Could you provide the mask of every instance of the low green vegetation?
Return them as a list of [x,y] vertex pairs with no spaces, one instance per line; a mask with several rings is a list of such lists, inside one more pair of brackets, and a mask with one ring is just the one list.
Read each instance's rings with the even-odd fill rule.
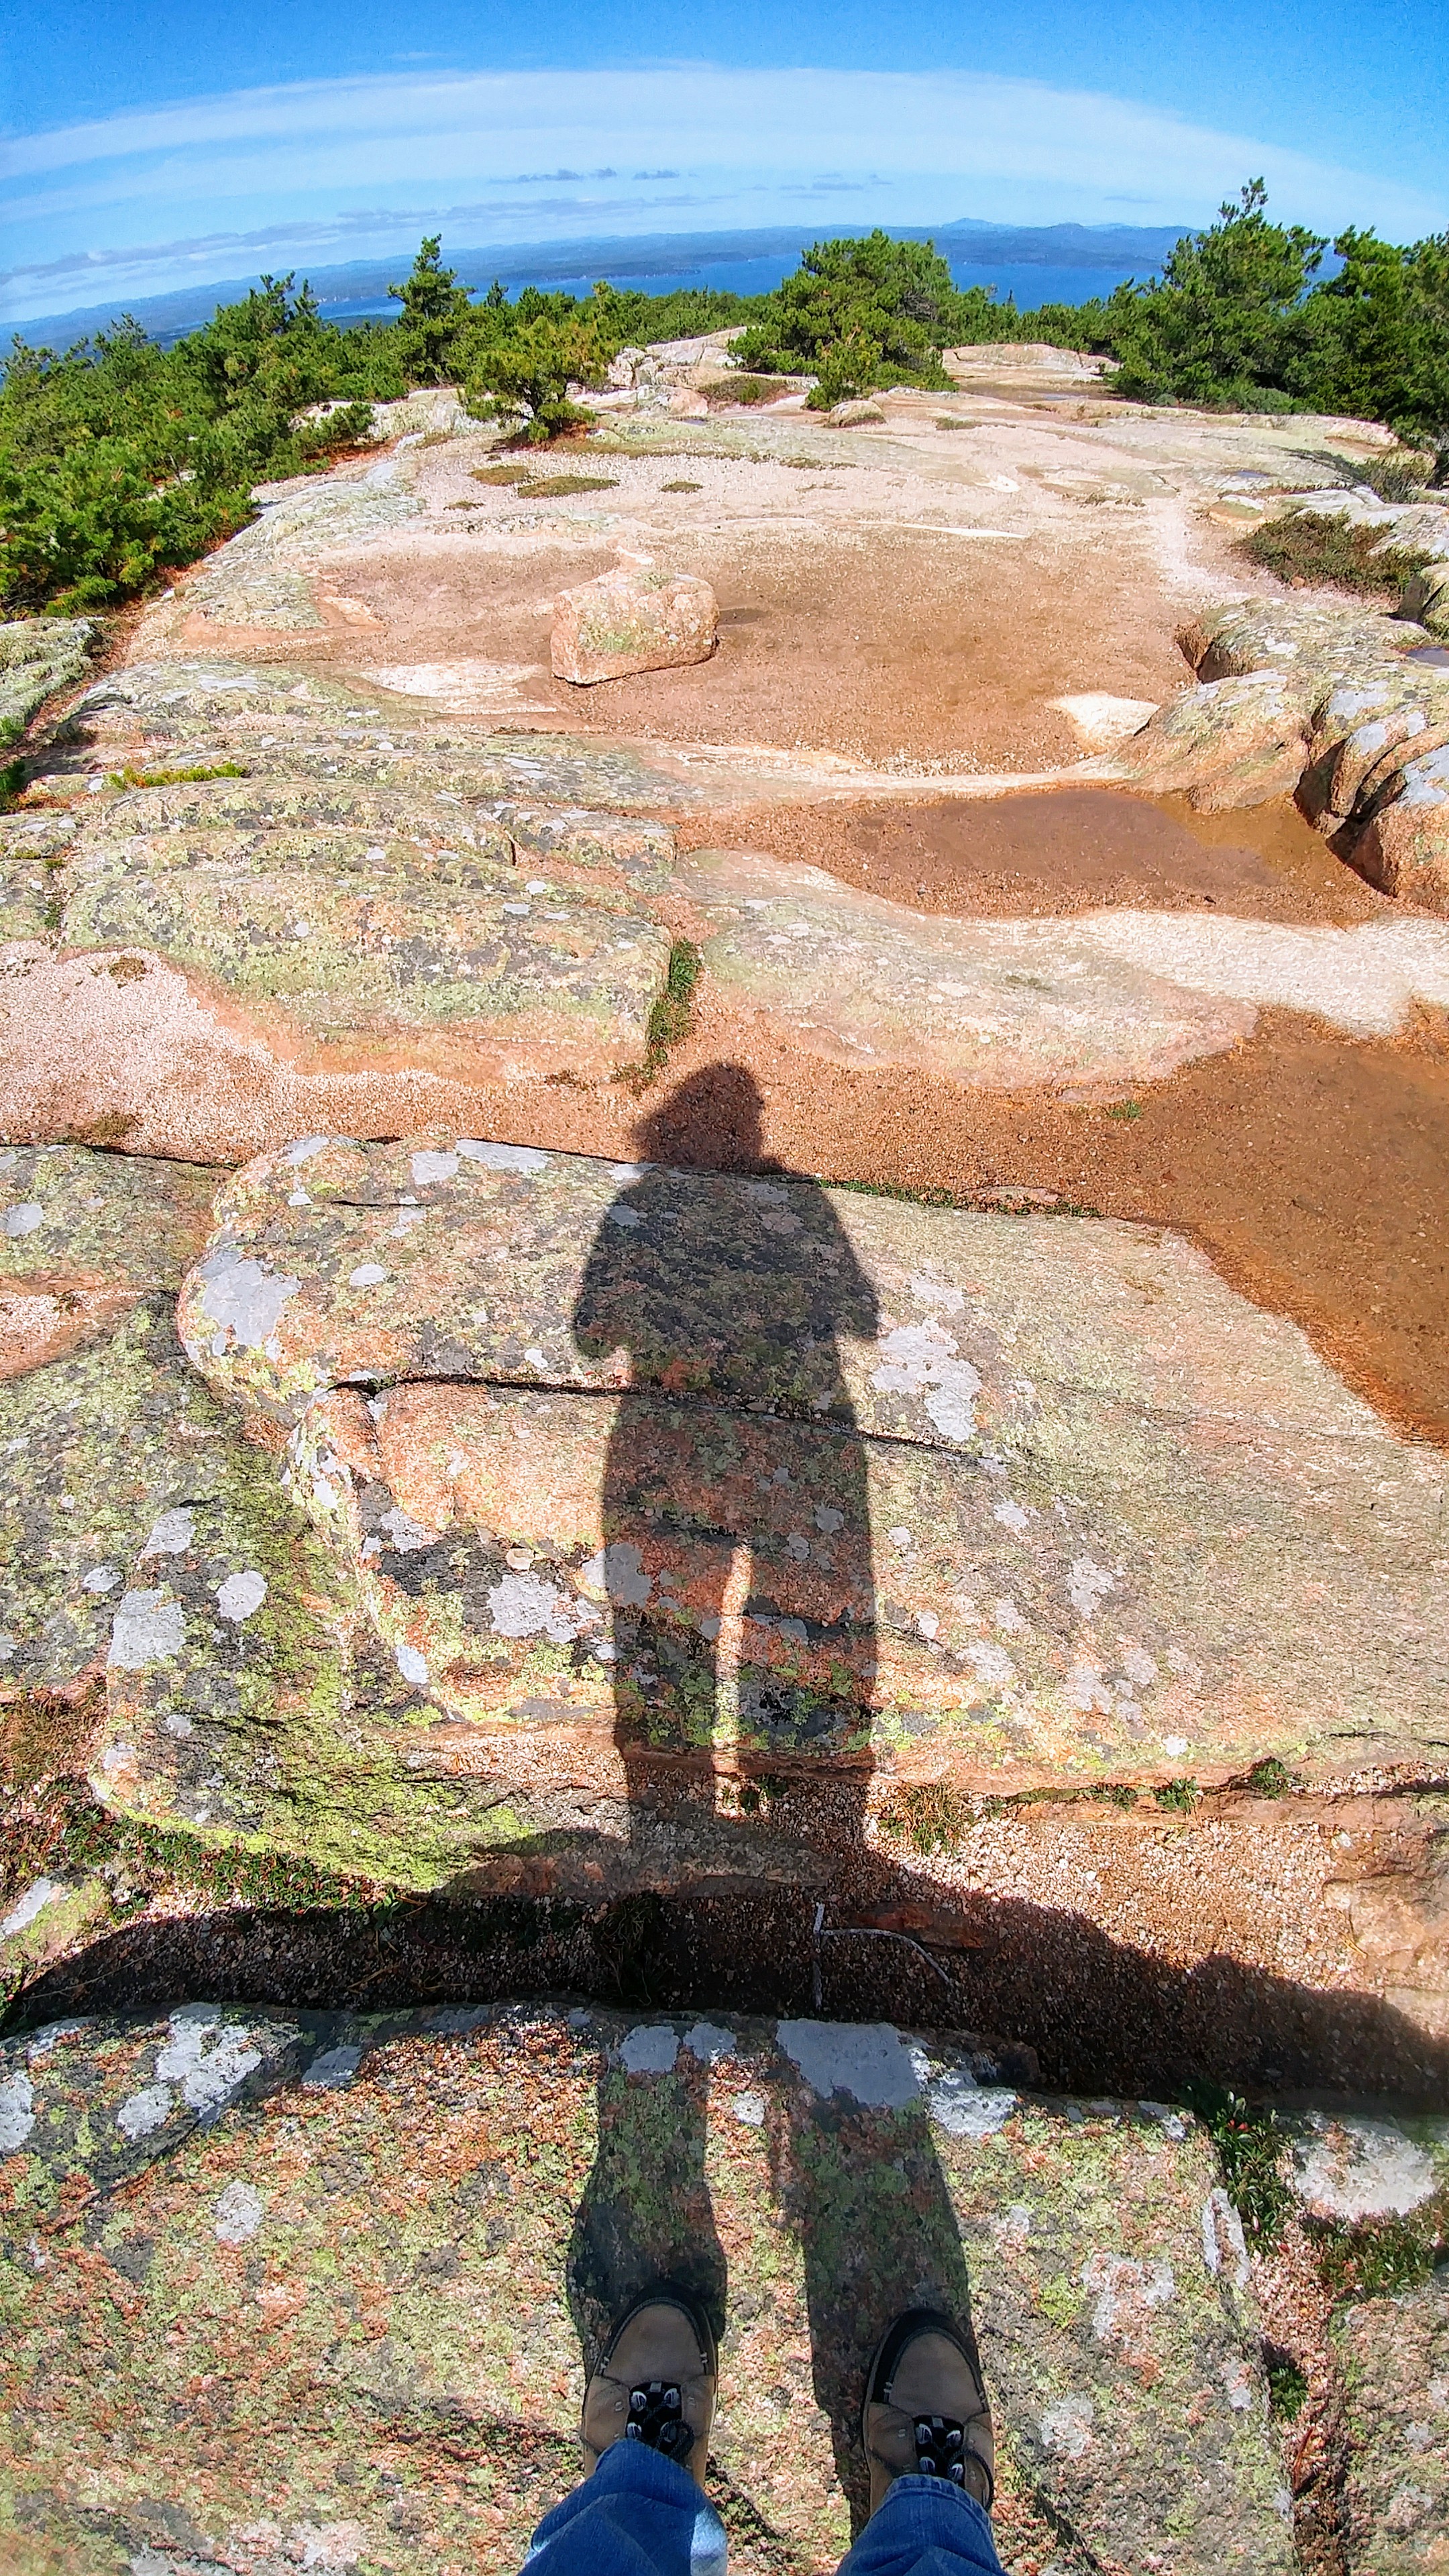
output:
[[1348,2228],[1316,2229],[1320,2269],[1334,2300],[1344,2303],[1371,2298],[1395,2296],[1418,2287],[1430,2279],[1445,2259],[1446,2247],[1435,2221],[1435,2204],[1408,2217],[1389,2216]]
[[1384,544],[1384,526],[1355,523],[1340,515],[1292,509],[1263,523],[1238,541],[1236,552],[1292,585],[1328,584],[1371,596],[1398,598],[1410,576],[1426,567],[1429,557],[1414,549]]
[[564,473],[533,479],[516,487],[520,499],[553,499],[618,488],[617,478],[571,473]]
[[1239,2216],[1248,2242],[1266,2249],[1277,2243],[1294,2204],[1282,2168],[1284,2139],[1274,2111],[1250,2105],[1243,2097],[1205,2079],[1187,2084],[1184,2099],[1212,2137],[1218,2153],[1227,2194]]
[[1189,1813],[1198,1805],[1201,1793],[1195,1781],[1185,1778],[1167,1782],[1153,1790],[1153,1798],[1158,1807],[1170,1812]]
[[1267,1756],[1254,1763],[1245,1776],[1243,1785],[1251,1792],[1267,1797],[1278,1797],[1286,1794],[1295,1787],[1294,1775],[1279,1757]]
[[63,352],[14,342],[0,384],[0,602],[7,614],[106,607],[146,593],[246,523],[256,483],[320,469],[370,436],[373,405],[430,385],[455,384],[477,416],[498,420],[521,453],[581,432],[584,417],[569,388],[601,386],[619,350],[737,326],[729,398],[763,403],[789,378],[812,377],[816,408],[895,384],[947,389],[942,351],[995,340],[1047,341],[1115,359],[1114,392],[1153,402],[1350,414],[1389,423],[1404,443],[1397,455],[1354,470],[1388,498],[1411,497],[1449,470],[1449,233],[1401,247],[1350,228],[1335,240],[1336,273],[1321,276],[1326,239],[1269,221],[1262,182],[1252,181],[1211,227],[1182,238],[1159,274],[1090,304],[1021,311],[982,288],[958,290],[932,243],[871,235],[815,244],[774,294],[751,298],[697,289],[655,298],[602,283],[585,299],[526,287],[511,303],[498,283],[476,302],[443,262],[440,238],[424,239],[409,275],[395,286],[397,321],[338,328],[324,321],[306,284],[274,277],[165,351],[131,320]]
[[647,1021],[645,1052],[641,1062],[618,1076],[637,1092],[650,1087],[664,1071],[673,1050],[688,1036],[692,1025],[694,994],[704,965],[700,949],[688,939],[678,939],[672,944],[664,989],[653,1004]]
[[880,1822],[886,1832],[923,1856],[947,1853],[958,1849],[976,1822],[975,1810],[963,1794],[946,1781],[912,1783],[895,1791],[883,1809]]
[[[500,464],[474,470],[474,479],[495,486],[512,486],[521,499],[557,498],[590,491],[617,489],[617,478],[568,472],[560,474],[539,476],[535,461],[526,457],[513,457]],[[453,509],[465,509],[476,505],[463,502],[446,505]]]
[[1086,1807],[1105,1804],[1127,1812],[1138,1804],[1137,1789],[1125,1783],[1067,1785],[1035,1788],[1004,1795],[970,1798],[947,1782],[910,1784],[893,1792],[880,1808],[880,1826],[887,1835],[923,1855],[954,1851],[978,1825],[1022,1813],[1039,1806]]
[[1350,471],[1339,465],[1340,479],[1348,484],[1366,486],[1380,499],[1392,504],[1414,503],[1432,497],[1436,460],[1425,453],[1406,448],[1358,461]]
[[789,377],[742,372],[720,383],[717,397],[722,401],[751,407],[776,398],[789,389]]
[[225,778],[238,778],[248,774],[241,765],[232,760],[217,764],[148,769],[139,769],[130,764],[108,775],[107,785],[117,791],[160,787],[184,783],[203,783]]
[[1309,2383],[1306,2373],[1291,2357],[1271,2347],[1265,2351],[1265,2370],[1268,2386],[1270,2408],[1275,2418],[1282,2422],[1293,2421],[1301,2412],[1309,2394]]
[[951,1208],[973,1204],[970,1199],[960,1199],[952,1192],[940,1185],[927,1185],[917,1188],[889,1183],[867,1181],[855,1178],[829,1178],[823,1174],[815,1176],[826,1186],[858,1194],[932,1207]]

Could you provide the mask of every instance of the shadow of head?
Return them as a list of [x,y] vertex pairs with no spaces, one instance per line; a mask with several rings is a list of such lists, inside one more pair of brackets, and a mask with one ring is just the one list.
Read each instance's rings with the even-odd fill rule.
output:
[[635,1131],[636,1151],[648,1162],[731,1171],[779,1170],[781,1166],[765,1154],[764,1097],[752,1073],[738,1064],[721,1062],[701,1067],[683,1079],[639,1121]]

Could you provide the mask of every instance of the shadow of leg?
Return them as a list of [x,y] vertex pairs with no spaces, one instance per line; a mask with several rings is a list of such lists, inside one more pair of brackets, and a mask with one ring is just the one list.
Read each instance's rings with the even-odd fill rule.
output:
[[829,2420],[837,2471],[858,2531],[867,2514],[867,2474],[860,2439],[860,2412],[866,2374],[877,2344],[896,2314],[916,2306],[939,2309],[966,2323],[970,2312],[968,2275],[953,2205],[936,2154],[928,2113],[920,2102],[892,2110],[865,2109],[840,2093],[822,2100],[803,2084],[785,2096],[791,2107],[772,2143],[780,2207],[802,2245],[816,2401]]
[[649,2284],[668,2276],[698,2299],[718,2338],[724,2334],[727,2289],[726,2261],[715,2226],[705,2164],[708,2069],[687,2051],[676,2055],[673,2030],[645,2024],[607,2054],[598,2080],[596,2157],[575,2222],[568,2265],[569,2305],[590,2368],[612,2323]]

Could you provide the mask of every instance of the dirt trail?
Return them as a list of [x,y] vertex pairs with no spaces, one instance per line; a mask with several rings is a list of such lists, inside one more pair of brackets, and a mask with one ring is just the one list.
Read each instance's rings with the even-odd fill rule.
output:
[[[1189,676],[1174,640],[1175,604],[1160,593],[1142,534],[1094,524],[958,536],[934,527],[804,526],[784,520],[748,528],[726,520],[713,526],[636,531],[662,566],[704,575],[720,599],[720,646],[708,663],[598,684],[586,697],[548,671],[553,595],[613,567],[618,541],[581,530],[572,547],[533,537],[527,559],[423,538],[335,566],[334,586],[367,609],[377,627],[348,629],[333,648],[357,672],[465,664],[473,656],[527,675],[519,690],[528,721],[601,726],[614,733],[674,741],[802,744],[856,760],[1035,771],[1081,758],[1081,736],[1051,699],[1093,689],[1157,703],[1184,686]],[[809,478],[783,473],[795,499],[810,504]],[[951,515],[932,494],[932,520]]]

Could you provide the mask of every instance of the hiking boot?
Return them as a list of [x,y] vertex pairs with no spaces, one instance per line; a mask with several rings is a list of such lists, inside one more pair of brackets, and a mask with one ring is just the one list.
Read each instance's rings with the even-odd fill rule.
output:
[[688,2294],[665,2281],[652,2287],[630,2308],[616,2327],[585,2389],[581,2425],[586,2475],[592,2473],[603,2453],[620,2439],[641,2441],[688,2470],[703,2488],[717,2388],[717,2354],[709,2322]]
[[994,2443],[989,2410],[972,2330],[935,2311],[916,2309],[899,2316],[882,2339],[868,2375],[862,2418],[862,2439],[870,2471],[870,2511],[874,2515],[896,2478],[917,2474],[935,2475],[960,2487],[988,2512],[994,2496]]

